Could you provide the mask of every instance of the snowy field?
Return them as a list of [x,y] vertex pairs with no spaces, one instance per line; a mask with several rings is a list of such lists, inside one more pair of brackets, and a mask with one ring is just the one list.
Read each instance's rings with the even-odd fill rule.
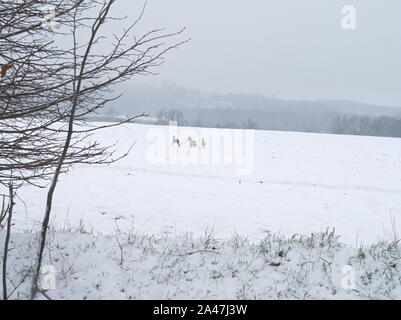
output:
[[[40,284],[45,293],[38,299],[125,299],[129,300],[148,299],[363,299],[401,299],[401,249],[398,241],[378,242],[371,246],[352,248],[341,243],[332,231],[289,237],[267,233],[263,240],[256,242],[237,235],[227,239],[216,239],[212,232],[195,238],[189,234],[149,236],[128,232],[117,232],[113,235],[96,236],[81,228],[77,230],[50,231],[44,257],[43,275]],[[28,299],[31,270],[37,244],[36,236],[32,233],[16,234],[12,237],[9,261],[9,294],[11,299]],[[4,240],[0,231],[0,241]]]
[[[218,155],[224,150],[209,140],[204,150],[201,146],[201,139],[209,134],[232,136],[232,130],[202,131],[206,129],[178,128],[178,132],[173,132],[174,128],[142,125],[127,125],[100,132],[96,138],[107,145],[119,141],[118,149],[122,154],[135,141],[134,147],[129,156],[110,166],[79,166],[62,178],[56,193],[53,215],[53,225],[60,227],[83,225],[95,233],[111,234],[118,228],[123,231],[132,229],[143,234],[168,234],[175,235],[187,232],[202,236],[207,228],[220,238],[227,238],[237,233],[255,240],[261,240],[267,231],[278,232],[288,235],[324,231],[327,227],[334,228],[343,242],[354,246],[358,243],[368,243],[391,236],[395,228],[399,230],[401,219],[401,139],[282,132],[264,131],[255,131],[255,136],[243,137],[248,154],[234,156],[233,164],[214,163],[177,164],[177,154],[181,163],[189,156],[195,161],[208,153]],[[44,211],[45,191],[26,186],[19,194],[26,204],[18,203],[15,230],[31,230],[42,217]],[[197,148],[189,148],[188,136],[192,136],[198,143]],[[181,139],[181,147],[172,146],[172,134]],[[155,159],[155,150],[159,153],[160,159]]]
[[[240,131],[163,127],[143,125],[126,125],[99,133],[96,138],[106,145],[118,141],[117,150],[121,155],[135,142],[131,154],[117,163],[107,166],[79,166],[61,178],[55,199],[50,233],[43,262],[55,277],[54,286],[38,299],[66,299],[401,299],[401,251],[398,234],[401,218],[401,139],[261,131],[250,131],[238,139]],[[11,299],[25,299],[29,290],[29,279],[37,245],[37,229],[43,213],[46,190],[26,187],[19,191],[9,261],[9,291]],[[197,141],[197,146],[191,149],[188,135]],[[180,138],[180,147],[172,144],[173,136]],[[207,140],[209,136],[219,137],[220,144],[215,140]],[[4,242],[4,230],[0,235],[0,241]],[[202,146],[202,137],[207,144]]]

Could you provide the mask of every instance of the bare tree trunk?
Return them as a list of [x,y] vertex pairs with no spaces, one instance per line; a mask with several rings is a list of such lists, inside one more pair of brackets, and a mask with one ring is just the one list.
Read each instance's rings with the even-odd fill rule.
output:
[[9,246],[11,234],[12,222],[13,211],[14,203],[14,191],[13,186],[11,183],[9,186],[9,204],[6,210],[7,213],[8,211],[8,216],[6,234],[5,242],[4,246],[3,259],[2,276],[3,296],[3,300],[7,300],[8,298],[7,283],[7,265]]
[[[114,1],[110,1],[100,12],[92,27],[92,33],[82,60],[79,76],[76,82],[74,80],[74,96],[70,114],[67,134],[62,154],[61,155],[50,187],[47,196],[46,209],[42,225],[40,243],[31,290],[31,300],[35,299],[35,297],[38,291],[38,284],[46,240],[47,232],[49,224],[52,207],[54,193],[58,182],[59,177],[71,143],[72,136],[74,132],[74,125],[76,110],[78,105],[82,82],[83,77],[88,58],[90,54],[93,44],[95,43],[97,34],[102,24],[103,24]],[[76,43],[74,43],[74,52],[76,49]],[[78,65],[75,59],[75,67]],[[76,59],[76,53],[73,58]]]
[[7,215],[8,207],[6,207],[5,203],[5,199],[6,197],[7,196],[3,195],[2,204],[2,206],[0,210],[0,230],[2,230],[3,226],[3,224],[2,224],[5,219]]
[[[34,299],[39,290],[38,286],[52,207],[54,195],[60,175],[68,166],[74,163],[89,163],[90,159],[97,159],[97,163],[105,163],[112,153],[107,153],[108,147],[101,148],[96,141],[88,146],[80,147],[79,143],[85,141],[88,133],[101,128],[111,127],[122,123],[108,125],[79,131],[75,129],[84,119],[86,115],[94,112],[109,102],[118,98],[106,98],[105,95],[112,86],[129,79],[134,75],[151,74],[148,69],[160,65],[162,57],[169,50],[177,48],[179,44],[173,45],[163,49],[157,49],[166,45],[160,40],[180,34],[183,30],[177,33],[158,35],[162,29],[156,29],[148,32],[139,38],[134,37],[129,39],[129,33],[134,27],[142,16],[143,11],[139,17],[129,28],[124,30],[121,36],[114,36],[115,40],[109,53],[104,55],[102,61],[99,61],[98,56],[92,52],[102,37],[98,34],[101,27],[107,20],[110,9],[117,0],[106,0],[95,18],[89,20],[94,22],[88,28],[90,37],[83,44],[77,43],[76,30],[84,25],[83,19],[76,16],[77,11],[72,16],[71,21],[74,45],[73,50],[63,51],[69,60],[63,72],[69,75],[73,73],[62,85],[55,88],[58,95],[61,90],[68,92],[68,96],[62,98],[63,103],[61,108],[56,104],[58,110],[62,110],[62,116],[55,123],[66,120],[68,124],[68,129],[56,129],[59,144],[52,160],[56,159],[56,164],[51,177],[51,183],[47,195],[46,206],[41,228],[39,243],[32,280],[30,299]],[[59,138],[62,133],[66,133],[65,138]],[[123,44],[129,40],[133,42],[128,45]],[[128,122],[137,117],[129,117]],[[116,159],[111,159],[112,163]]]

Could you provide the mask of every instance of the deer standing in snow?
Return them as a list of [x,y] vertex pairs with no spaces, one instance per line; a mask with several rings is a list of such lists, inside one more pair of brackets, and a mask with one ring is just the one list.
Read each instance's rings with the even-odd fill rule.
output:
[[197,147],[197,143],[196,141],[191,138],[193,137],[189,137],[188,140],[191,148],[195,148]]
[[180,140],[174,136],[173,139],[173,145],[176,144],[177,144],[179,148],[180,146]]

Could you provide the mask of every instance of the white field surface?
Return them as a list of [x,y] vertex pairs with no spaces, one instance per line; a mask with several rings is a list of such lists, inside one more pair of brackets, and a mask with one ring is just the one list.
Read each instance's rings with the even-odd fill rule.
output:
[[[211,141],[204,150],[199,146],[201,138],[212,132],[231,135],[233,130],[203,131],[206,129],[180,128],[174,134],[169,127],[129,124],[99,132],[96,137],[101,143],[110,144],[118,141],[118,152],[123,153],[135,141],[135,146],[127,157],[114,164],[105,166],[78,166],[62,177],[56,192],[52,216],[53,226],[60,227],[83,225],[94,233],[111,234],[118,228],[123,231],[133,230],[142,234],[165,234],[178,235],[189,231],[196,236],[203,235],[206,229],[213,230],[217,238],[229,238],[235,233],[257,240],[262,239],[267,231],[289,235],[323,231],[328,227],[335,229],[342,242],[354,246],[358,243],[368,243],[391,236],[395,229],[400,230],[401,216],[401,139],[266,131],[255,131],[254,146],[248,141],[248,167],[255,169],[249,175],[237,176],[238,169],[245,166],[236,164],[172,164],[175,155],[201,157],[211,149],[213,154],[219,156],[224,151]],[[29,230],[41,220],[47,191],[27,186],[18,193],[25,206],[18,202],[15,231]],[[148,156],[158,149],[164,163],[154,164]],[[198,140],[198,148],[189,149],[187,138],[190,135]],[[181,149],[171,145],[173,134],[181,138]],[[155,143],[154,137],[165,134],[166,138]],[[172,148],[172,155],[163,155],[167,148]],[[240,160],[238,150],[234,162]]]
[[[101,132],[97,136],[99,141],[109,145],[119,140],[118,149],[122,154],[136,140],[135,145],[130,155],[117,163],[107,166],[79,166],[62,177],[56,192],[52,215],[52,228],[49,233],[44,259],[44,276],[42,284],[48,298],[55,299],[401,299],[401,248],[397,236],[401,219],[401,139],[280,132],[256,131],[253,141],[251,132],[247,144],[248,175],[238,176],[240,152],[235,148],[234,164],[172,164],[175,156],[206,156],[209,147],[214,156],[223,152],[216,144],[208,143],[206,149],[188,147],[187,136],[197,137],[198,142],[208,134],[200,129],[181,128],[175,134],[181,138],[182,147],[173,146],[171,155],[165,153],[166,147],[171,148],[172,137],[168,137],[170,128],[144,125],[126,125]],[[19,193],[16,209],[8,263],[9,294],[11,299],[28,299],[31,272],[38,244],[36,231],[43,214],[46,191],[26,186]],[[160,163],[154,164],[154,150],[161,154]],[[230,130],[216,130],[218,134],[232,134]],[[0,231],[0,242],[4,242],[4,231]],[[165,137],[156,144],[152,138]],[[45,295],[39,294],[38,299],[46,299]]]

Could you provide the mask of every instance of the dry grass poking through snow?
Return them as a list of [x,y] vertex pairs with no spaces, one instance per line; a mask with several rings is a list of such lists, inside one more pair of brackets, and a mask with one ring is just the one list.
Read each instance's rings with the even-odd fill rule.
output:
[[[290,238],[268,233],[263,241],[256,243],[237,235],[228,240],[215,239],[212,233],[206,231],[204,237],[196,238],[189,234],[177,236],[152,236],[130,233],[117,233],[112,236],[96,236],[82,229],[73,231],[51,231],[45,255],[45,264],[55,266],[57,273],[57,289],[47,291],[48,298],[55,299],[401,299],[401,248],[398,240],[378,242],[368,247],[352,248],[343,245],[333,231],[307,235],[297,235]],[[9,272],[11,299],[25,299],[29,290],[29,272],[35,251],[35,233],[13,234],[10,253]],[[347,275],[342,273],[345,265],[353,266],[356,282],[355,289],[344,289],[342,283]],[[3,242],[4,234],[0,232],[0,238]]]

